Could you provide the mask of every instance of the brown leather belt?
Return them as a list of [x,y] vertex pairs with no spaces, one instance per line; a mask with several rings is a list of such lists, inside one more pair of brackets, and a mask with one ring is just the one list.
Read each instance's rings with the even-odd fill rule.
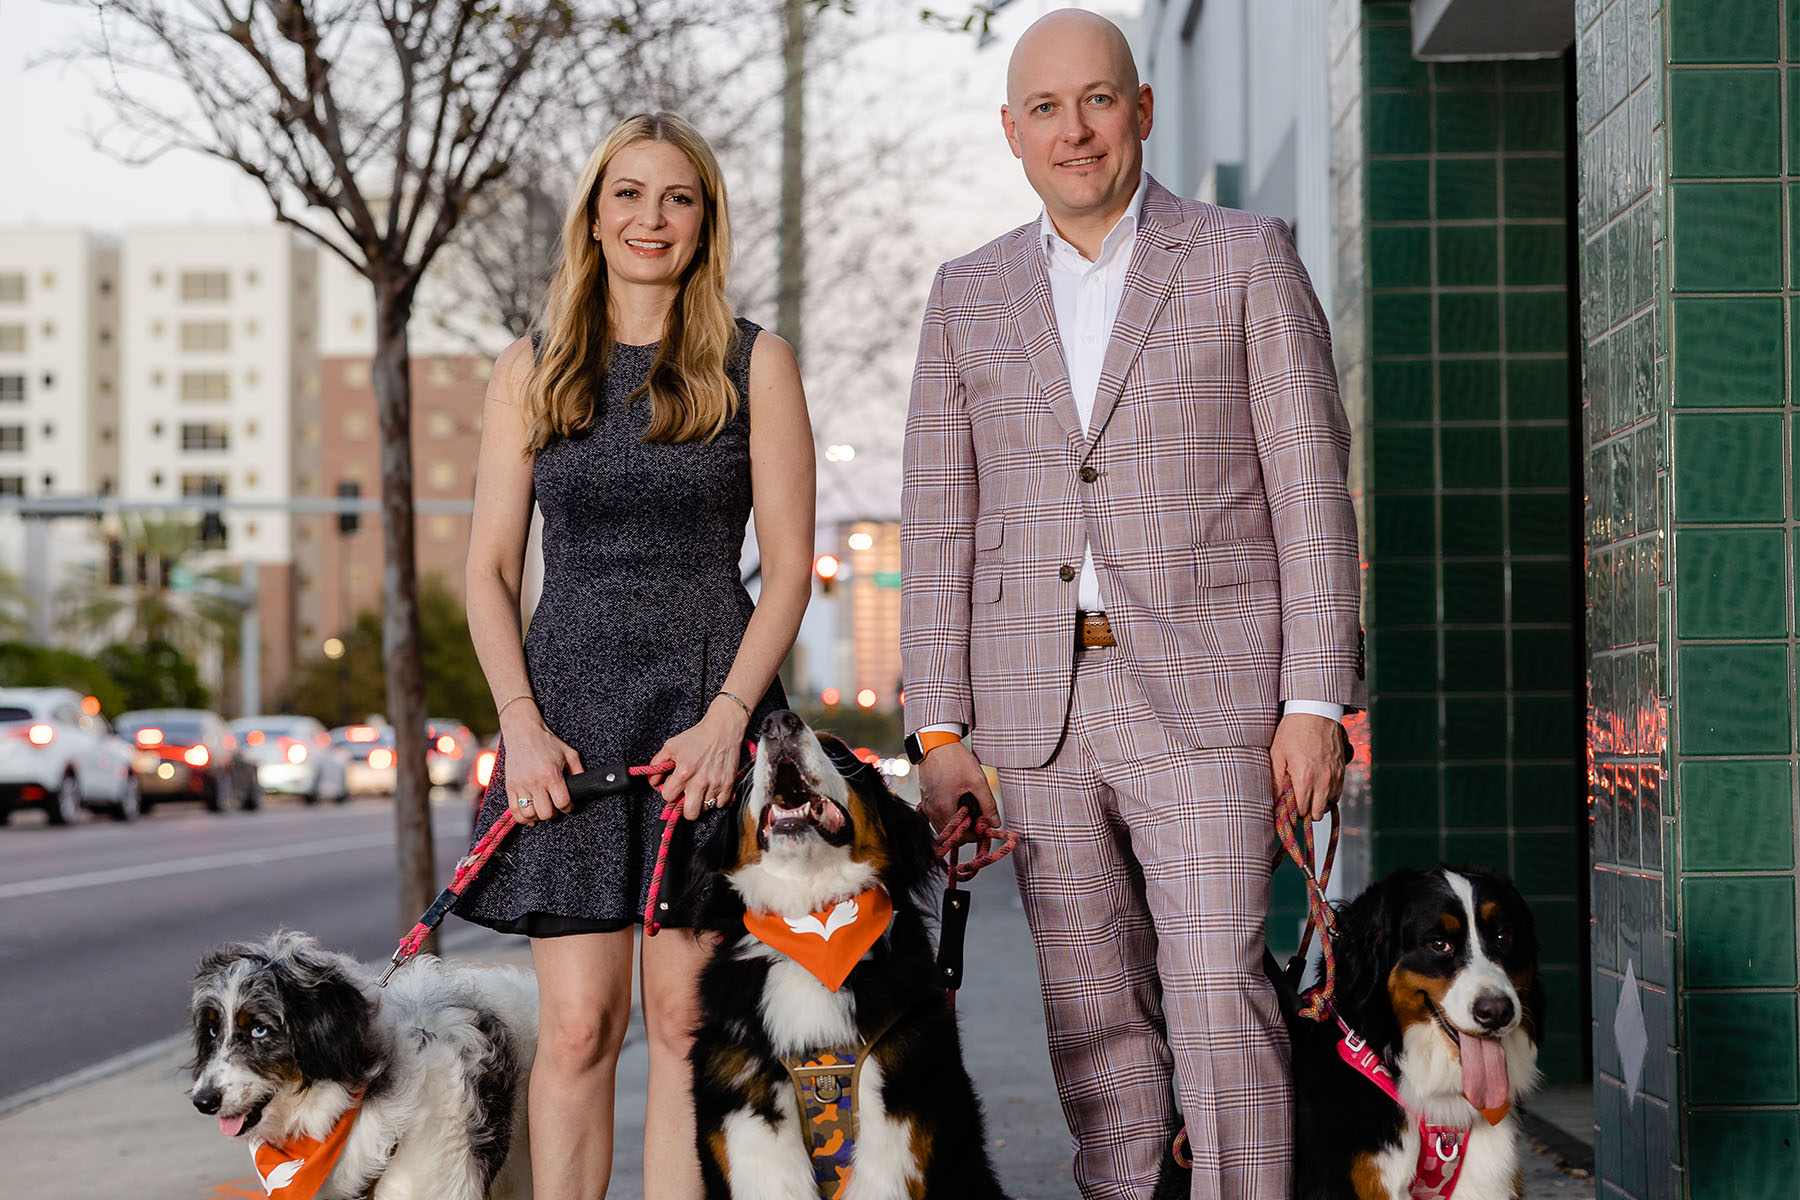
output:
[[1077,646],[1084,648],[1098,648],[1115,646],[1116,642],[1107,615],[1103,612],[1078,612],[1077,635]]

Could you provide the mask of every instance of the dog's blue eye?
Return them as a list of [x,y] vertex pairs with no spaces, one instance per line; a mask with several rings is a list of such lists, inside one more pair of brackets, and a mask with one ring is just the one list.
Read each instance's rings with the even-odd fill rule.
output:
[[265,1024],[259,1023],[252,1026],[250,1030],[250,1035],[253,1040],[260,1040],[266,1038],[272,1031],[270,1027]]

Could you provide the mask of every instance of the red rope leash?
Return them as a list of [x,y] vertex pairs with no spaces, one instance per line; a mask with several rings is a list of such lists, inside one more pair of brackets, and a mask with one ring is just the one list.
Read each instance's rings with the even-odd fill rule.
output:
[[1326,897],[1326,890],[1337,850],[1341,823],[1334,813],[1325,857],[1315,876],[1313,867],[1316,857],[1313,823],[1303,818],[1290,787],[1278,801],[1276,818],[1277,832],[1283,848],[1299,869],[1306,882],[1308,919],[1295,959],[1304,962],[1315,930],[1318,934],[1322,961],[1322,981],[1304,995],[1300,1016],[1322,1022],[1330,1019],[1329,1005],[1335,990],[1336,971],[1333,944],[1335,933],[1335,914]]
[[[509,804],[467,855],[457,863],[452,880],[415,925],[400,941],[387,969],[378,981],[383,987],[396,969],[418,953],[421,945],[475,879],[501,843],[519,825]],[[675,763],[657,763],[627,768],[629,775],[639,777],[666,772],[673,769]],[[665,834],[664,852],[668,846]]]
[[[934,855],[945,863],[949,885],[970,881],[981,870],[1005,857],[1015,849],[1021,836],[1015,831],[995,827],[982,815],[971,816],[971,809],[965,806],[959,808],[956,815],[939,834],[934,844]],[[957,861],[959,847],[972,827],[977,853],[966,865]]]

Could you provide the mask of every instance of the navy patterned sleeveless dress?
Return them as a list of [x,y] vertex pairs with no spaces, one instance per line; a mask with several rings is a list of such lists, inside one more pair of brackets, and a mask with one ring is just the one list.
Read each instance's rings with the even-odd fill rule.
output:
[[[547,726],[576,751],[585,767],[647,764],[664,741],[700,720],[732,666],[754,605],[741,581],[739,564],[752,497],[749,457],[748,375],[758,325],[738,319],[739,340],[726,365],[741,402],[731,422],[712,441],[654,445],[641,440],[651,412],[647,394],[632,395],[647,378],[657,347],[615,344],[592,423],[582,432],[539,449],[532,466],[536,500],[543,514],[544,586],[523,645],[533,693]],[[641,918],[659,841],[662,799],[643,782],[626,797],[578,804],[574,812],[511,833],[457,906],[458,914],[487,927],[539,937],[623,929]],[[671,875],[729,816],[717,811],[681,831],[671,853]],[[477,841],[506,808],[503,745],[474,828]],[[662,918],[670,926],[690,925],[693,888],[673,888],[666,878],[661,899],[680,900]],[[779,678],[753,703],[752,735],[767,714],[787,706]]]

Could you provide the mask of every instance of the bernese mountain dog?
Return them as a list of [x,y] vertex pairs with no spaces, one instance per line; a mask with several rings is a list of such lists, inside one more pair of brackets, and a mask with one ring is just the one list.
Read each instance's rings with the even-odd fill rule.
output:
[[987,1154],[982,1112],[964,1064],[954,1015],[939,984],[927,914],[928,892],[940,874],[928,823],[837,739],[818,735],[786,710],[767,717],[720,876],[727,886],[712,886],[697,927],[719,940],[699,983],[700,1021],[691,1053],[699,1156],[708,1200],[795,1200],[808,1195],[863,1200],[1004,1200]]
[[1440,868],[1429,871],[1402,869],[1367,890],[1338,912],[1334,1021],[1292,1020],[1296,1113],[1295,1195],[1301,1200],[1421,1200],[1452,1195],[1458,1200],[1508,1200],[1522,1194],[1519,1134],[1511,1108],[1538,1083],[1537,1048],[1545,1012],[1532,915],[1513,884],[1496,873]]

